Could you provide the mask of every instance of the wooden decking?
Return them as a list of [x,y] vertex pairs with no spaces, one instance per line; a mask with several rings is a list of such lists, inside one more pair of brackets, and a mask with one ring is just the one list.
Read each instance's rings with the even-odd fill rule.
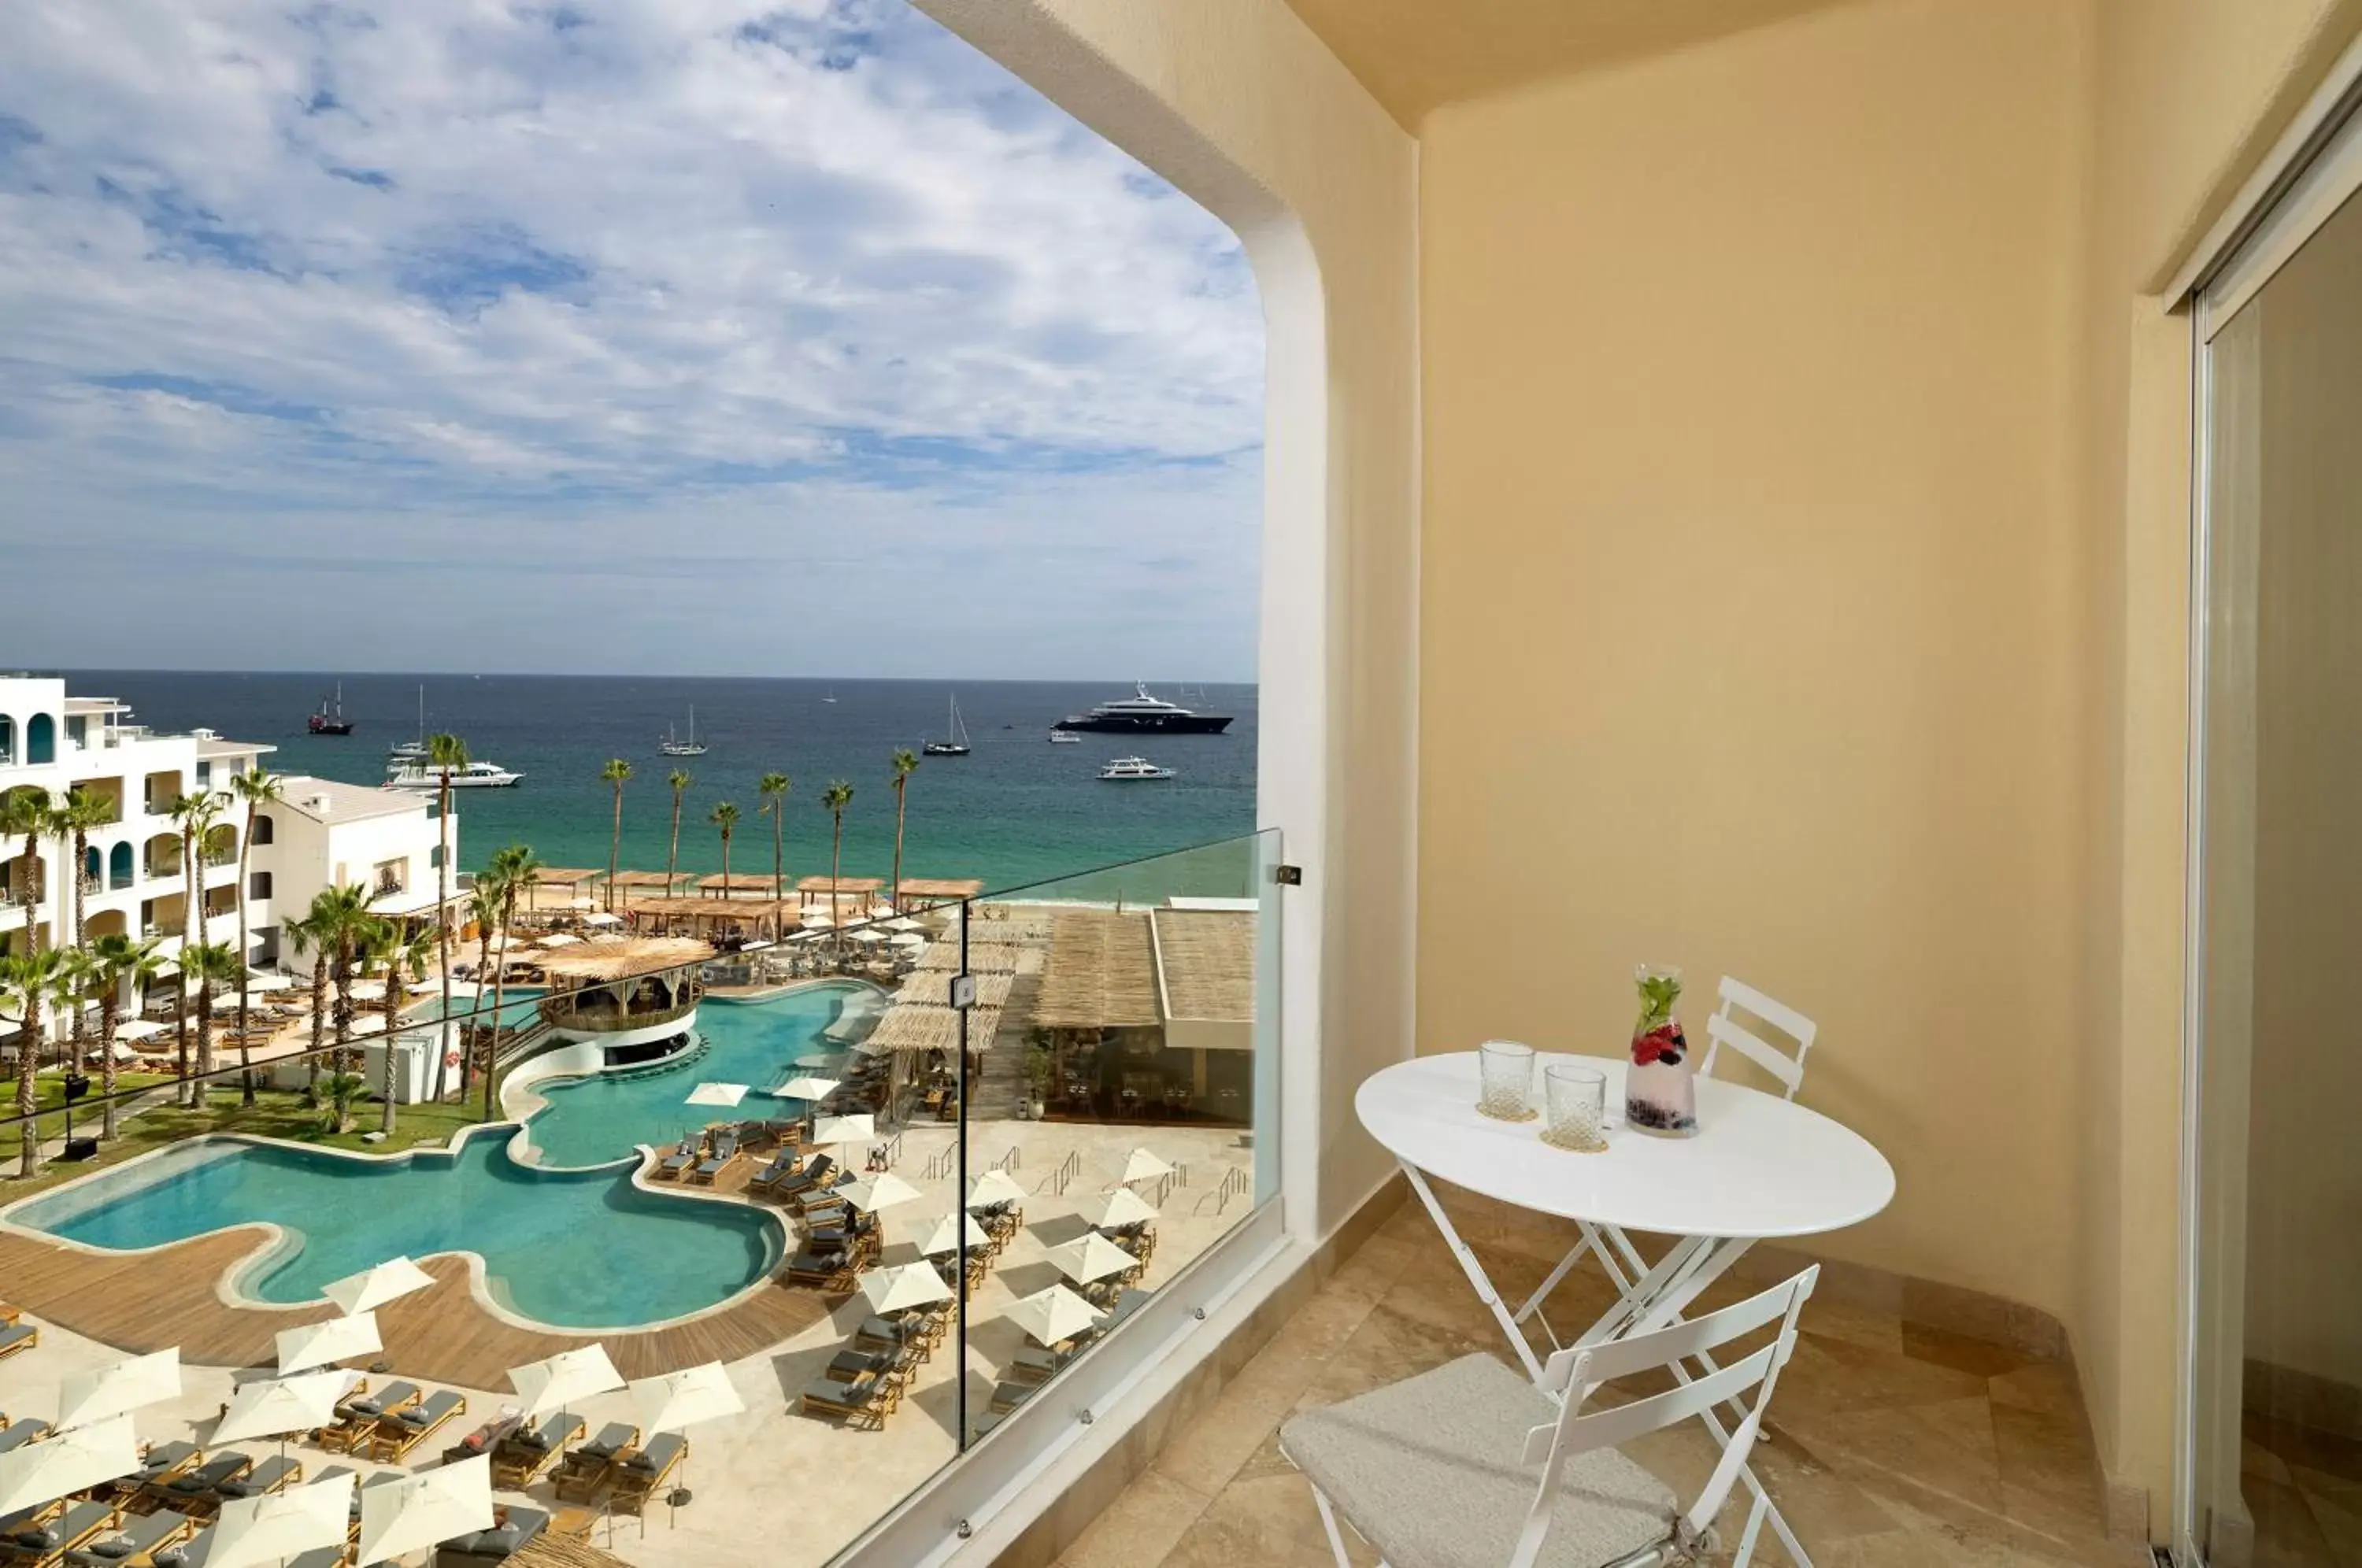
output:
[[[24,1235],[0,1233],[0,1295],[33,1315],[135,1354],[178,1345],[190,1363],[237,1367],[271,1364],[276,1331],[332,1315],[331,1308],[274,1310],[230,1306],[219,1295],[220,1281],[265,1239],[259,1227],[245,1227],[139,1254],[84,1252]],[[446,1256],[424,1264],[437,1284],[377,1310],[387,1361],[403,1376],[488,1391],[506,1388],[506,1369],[590,1340],[522,1329],[486,1313],[469,1290],[466,1260]],[[776,1280],[725,1310],[667,1328],[596,1335],[626,1377],[649,1375],[715,1360],[733,1361],[775,1347],[828,1314],[827,1298]]]

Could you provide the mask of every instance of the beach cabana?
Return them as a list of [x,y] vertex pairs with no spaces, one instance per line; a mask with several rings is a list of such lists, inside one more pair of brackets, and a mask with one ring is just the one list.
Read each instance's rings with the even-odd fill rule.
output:
[[906,878],[898,882],[896,902],[901,909],[924,908],[977,898],[983,893],[985,886],[982,880]]
[[697,879],[695,886],[701,896],[712,898],[770,896],[775,890],[774,878],[767,875],[742,873],[710,875]]
[[681,1016],[693,1009],[702,991],[699,966],[714,955],[714,949],[704,941],[641,935],[587,942],[538,959],[552,988],[540,1003],[541,1013],[555,1028],[592,1034],[646,1029]]
[[[953,972],[945,969],[922,969],[903,978],[893,998],[895,1004],[948,1007]],[[1007,1006],[1014,982],[1014,975],[1006,972],[989,971],[977,974],[977,994],[975,1000],[978,1006],[998,1009]]]
[[773,920],[783,912],[792,919],[797,911],[792,900],[784,906],[770,898],[710,896],[698,898],[636,898],[622,906],[626,921],[639,934],[684,936],[712,940],[732,935],[778,937]]
[[832,889],[836,893],[837,919],[840,923],[857,917],[867,908],[872,896],[884,889],[884,879],[872,877],[844,877],[833,879],[825,875],[805,877],[794,884],[793,890],[805,906],[829,907]]
[[677,896],[695,877],[694,873],[628,870],[620,872],[607,884],[619,893]]

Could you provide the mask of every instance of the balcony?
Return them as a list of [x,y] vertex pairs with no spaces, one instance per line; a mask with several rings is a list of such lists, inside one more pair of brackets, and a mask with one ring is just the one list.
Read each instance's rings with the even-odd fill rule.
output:
[[177,878],[182,873],[180,855],[174,854],[170,856],[153,855],[144,857],[142,864],[142,875],[149,879],[166,879]]

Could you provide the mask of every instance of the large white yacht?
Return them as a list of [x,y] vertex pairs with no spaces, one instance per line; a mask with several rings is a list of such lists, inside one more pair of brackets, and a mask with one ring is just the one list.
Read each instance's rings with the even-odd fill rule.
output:
[[[387,787],[406,790],[439,790],[442,785],[441,772],[429,762],[414,756],[389,760],[384,783]],[[490,761],[476,760],[451,773],[450,784],[453,789],[513,787],[520,782],[524,774],[507,770]]]
[[1175,769],[1157,766],[1139,756],[1113,759],[1102,767],[1098,778],[1104,781],[1138,781],[1168,779],[1175,777]]
[[1109,733],[1195,734],[1222,734],[1233,720],[1230,715],[1202,713],[1149,695],[1143,682],[1136,682],[1134,695],[1098,704],[1084,714],[1069,715],[1053,726],[1057,730]]

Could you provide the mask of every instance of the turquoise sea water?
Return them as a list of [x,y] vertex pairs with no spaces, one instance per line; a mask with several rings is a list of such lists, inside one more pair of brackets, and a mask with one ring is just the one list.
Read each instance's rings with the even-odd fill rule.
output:
[[[793,1074],[795,1058],[824,1049],[823,1032],[862,987],[830,984],[760,1003],[710,1001],[698,1013],[710,1047],[698,1058],[656,1073],[554,1083],[543,1091],[550,1103],[527,1123],[545,1165],[597,1169],[543,1169],[520,1165],[508,1154],[506,1128],[469,1137],[456,1155],[425,1153],[381,1160],[226,1140],[181,1144],[154,1158],[86,1178],[13,1209],[11,1221],[94,1246],[127,1250],[160,1246],[240,1222],[272,1221],[287,1231],[285,1243],[239,1281],[241,1290],[268,1302],[316,1300],[322,1285],[394,1256],[470,1251],[482,1256],[491,1294],[523,1316],[557,1327],[624,1327],[678,1317],[723,1301],[778,1265],[783,1237],[777,1220],[761,1209],[635,1187],[625,1161],[637,1143],[663,1142],[727,1112],[684,1103],[699,1083],[728,1080],[767,1090]],[[802,1102],[751,1094],[744,1115],[798,1115]]]
[[[1256,691],[1253,686],[1152,687],[1153,694],[1236,717],[1226,735],[1155,738],[1087,734],[1079,745],[1047,745],[1048,725],[1063,716],[1129,692],[1129,683],[844,681],[582,677],[343,675],[344,709],[358,727],[348,738],[308,737],[304,718],[337,682],[337,675],[69,671],[70,690],[125,698],[141,722],[166,731],[199,726],[277,746],[273,768],[376,784],[388,745],[414,736],[419,686],[425,684],[427,729],[459,734],[475,754],[526,776],[517,789],[468,791],[458,804],[462,868],[475,868],[501,844],[527,843],[549,866],[603,867],[608,860],[613,795],[597,775],[607,757],[625,757],[636,771],[624,791],[622,863],[658,870],[668,863],[673,770],[690,773],[679,842],[679,866],[702,873],[721,869],[721,840],[706,819],[718,801],[735,801],[744,815],[731,845],[731,869],[767,875],[772,867],[772,822],[756,814],[756,779],[775,769],[791,778],[783,856],[790,877],[828,871],[832,820],[819,801],[830,780],[851,782],[855,794],[844,819],[844,873],[886,876],[892,858],[895,806],[889,765],[893,750],[942,735],[955,690],[974,749],[966,758],[925,758],[909,785],[904,867],[906,876],[979,878],[999,890],[1252,832],[1255,820]],[[1100,783],[1097,771],[1110,757],[1138,752],[1179,773],[1155,783]],[[684,729],[692,703],[707,756],[672,760],[656,751],[668,726]]]

